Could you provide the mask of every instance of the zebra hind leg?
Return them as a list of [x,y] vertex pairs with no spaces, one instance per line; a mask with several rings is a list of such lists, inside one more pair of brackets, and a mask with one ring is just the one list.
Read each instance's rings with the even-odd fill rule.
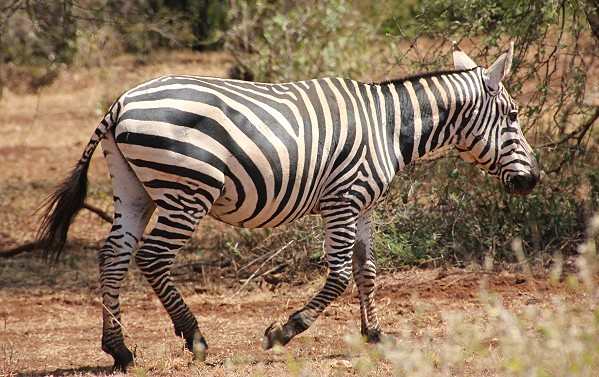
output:
[[286,323],[274,322],[266,329],[262,343],[262,348],[266,350],[271,348],[277,344],[285,346],[293,337],[307,329],[329,304],[344,292],[350,281],[352,266],[352,249],[355,239],[355,217],[347,215],[347,210],[335,212],[328,215],[323,215],[325,231],[325,249],[329,270],[324,287],[301,309],[292,314]]
[[[153,289],[171,318],[177,335],[183,337],[186,341],[187,349],[193,353],[194,359],[203,361],[206,355],[207,345],[199,329],[197,320],[177,290],[172,280],[170,268],[177,251],[189,240],[199,221],[206,213],[197,209],[208,207],[203,205],[192,205],[186,200],[179,198],[177,205],[173,206],[168,205],[169,210],[160,206],[160,200],[158,206],[158,217],[156,225],[146,238],[143,244],[137,252],[135,258],[136,263]],[[180,204],[185,208],[179,210],[174,210]]]
[[106,139],[102,141],[104,154],[110,173],[113,187],[114,205],[114,221],[110,232],[104,244],[98,253],[101,292],[103,307],[103,326],[102,349],[114,358],[114,370],[123,371],[133,363],[133,354],[125,345],[122,331],[119,296],[120,287],[128,269],[132,253],[139,241],[155,207],[153,202],[115,145],[112,135],[108,134]]
[[[104,245],[99,251],[98,256],[103,308],[103,326],[102,349],[114,358],[114,370],[123,371],[133,363],[133,355],[125,345],[122,330],[120,310],[119,293],[123,280],[127,272],[133,249],[132,245],[136,245],[139,240],[131,229],[131,224],[124,225],[116,221]],[[143,226],[140,231],[143,232]]]

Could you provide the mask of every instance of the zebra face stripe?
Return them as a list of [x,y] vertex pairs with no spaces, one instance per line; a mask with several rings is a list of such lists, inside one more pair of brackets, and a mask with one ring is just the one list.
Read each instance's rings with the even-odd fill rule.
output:
[[473,111],[476,115],[473,121],[474,125],[472,128],[465,128],[462,138],[462,143],[457,146],[461,156],[467,161],[473,164],[502,181],[507,192],[524,195],[529,194],[539,181],[539,173],[537,163],[532,151],[521,130],[517,115],[517,107],[503,86],[500,84],[499,91],[489,92],[487,87],[478,105]]

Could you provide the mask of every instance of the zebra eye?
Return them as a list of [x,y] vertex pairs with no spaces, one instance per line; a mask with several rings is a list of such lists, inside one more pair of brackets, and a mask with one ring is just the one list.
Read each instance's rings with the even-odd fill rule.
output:
[[511,110],[508,115],[510,122],[516,122],[518,118],[518,112],[515,110]]

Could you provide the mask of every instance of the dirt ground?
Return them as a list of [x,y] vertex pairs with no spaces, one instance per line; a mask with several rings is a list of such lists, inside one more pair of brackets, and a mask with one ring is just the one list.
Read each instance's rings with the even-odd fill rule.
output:
[[[176,338],[167,314],[134,267],[122,294],[123,321],[128,343],[136,352],[138,368],[129,372],[136,375],[278,376],[283,375],[392,375],[392,364],[373,354],[373,347],[356,345],[359,329],[359,308],[354,287],[331,305],[310,329],[295,339],[284,350],[262,351],[260,345],[263,332],[273,320],[282,320],[305,303],[323,284],[323,276],[299,285],[280,284],[275,286],[257,280],[246,285],[235,279],[220,277],[222,271],[215,267],[207,274],[194,271],[183,257],[176,262],[175,278],[190,307],[197,317],[210,347],[206,363],[193,363],[181,340]],[[189,53],[144,59],[122,58],[102,67],[61,70],[54,84],[34,93],[17,83],[5,89],[0,104],[0,251],[33,241],[38,225],[35,211],[50,189],[58,183],[79,157],[107,105],[123,91],[141,81],[166,73],[190,73],[223,76],[231,60],[221,54],[194,54]],[[85,210],[76,219],[71,229],[68,247],[59,266],[51,268],[32,252],[0,260],[0,376],[99,375],[110,373],[112,359],[101,351],[101,308],[95,252],[110,228],[108,224]],[[533,276],[508,272],[487,273],[473,270],[414,270],[383,274],[378,281],[378,312],[384,329],[398,338],[436,339],[447,336],[447,314],[463,313],[465,322],[485,319],[488,294],[501,300],[504,306],[517,311],[529,308],[552,308],[556,296],[569,296],[583,300],[584,294],[565,290],[564,283],[549,284],[546,275]],[[107,211],[111,211],[110,186],[101,153],[96,153],[91,165],[89,201]],[[492,372],[477,369],[475,360],[464,364],[451,375],[496,375]],[[207,219],[197,232],[208,235],[226,232],[226,228]]]
[[[175,337],[169,318],[138,272],[133,271],[122,294],[123,320],[127,333],[127,342],[136,352],[138,365],[152,375],[212,375],[216,376],[275,375],[346,375],[363,374],[355,366],[355,360],[368,353],[368,347],[356,349],[352,340],[359,336],[359,307],[353,288],[331,305],[310,329],[296,338],[281,351],[261,351],[260,344],[263,331],[273,320],[281,320],[305,303],[320,285],[322,280],[298,287],[284,286],[274,289],[261,288],[259,283],[230,289],[217,281],[211,285],[200,284],[201,277],[184,271],[177,276],[177,281],[190,307],[199,319],[201,328],[210,346],[206,363],[192,363],[190,354],[183,350],[183,342]],[[97,275],[93,270],[95,261],[92,251],[85,256],[73,258],[68,266],[62,265],[52,270],[38,259],[23,256],[3,261],[0,296],[0,374],[26,376],[98,375],[109,373],[112,359],[100,350],[101,328],[101,307]],[[446,332],[446,315],[458,312],[474,317],[485,316],[481,294],[494,293],[502,300],[505,307],[517,310],[532,306],[551,307],[553,295],[563,291],[563,286],[551,286],[546,279],[504,272],[495,274],[455,269],[415,270],[384,274],[379,278],[378,306],[381,323],[388,333],[400,338],[408,331],[410,337],[444,337]],[[382,361],[365,374],[374,375],[392,375],[391,366]]]

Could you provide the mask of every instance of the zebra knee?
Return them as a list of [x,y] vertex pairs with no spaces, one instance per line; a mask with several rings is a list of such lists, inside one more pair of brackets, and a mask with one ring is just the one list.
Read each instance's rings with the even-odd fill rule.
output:
[[104,245],[98,252],[98,265],[101,272],[105,270],[110,267],[113,263],[116,256],[116,252],[113,247],[108,245]]
[[351,278],[350,269],[347,269],[339,273],[335,272],[330,272],[325,282],[325,286],[323,287],[323,291],[329,291],[333,293],[332,299],[344,293],[349,285]]
[[131,251],[125,250],[119,250],[114,246],[107,242],[98,252],[98,263],[100,275],[100,281],[103,290],[109,287],[118,290],[127,272],[131,257]]
[[170,253],[158,252],[146,247],[141,247],[136,253],[134,258],[136,264],[141,271],[146,276],[151,273],[157,271],[162,271],[163,267],[167,267],[171,263],[172,257]]
[[146,250],[142,247],[136,252],[134,257],[135,263],[139,269],[143,272],[148,266],[150,262],[150,261],[154,259],[153,253],[150,252]]

